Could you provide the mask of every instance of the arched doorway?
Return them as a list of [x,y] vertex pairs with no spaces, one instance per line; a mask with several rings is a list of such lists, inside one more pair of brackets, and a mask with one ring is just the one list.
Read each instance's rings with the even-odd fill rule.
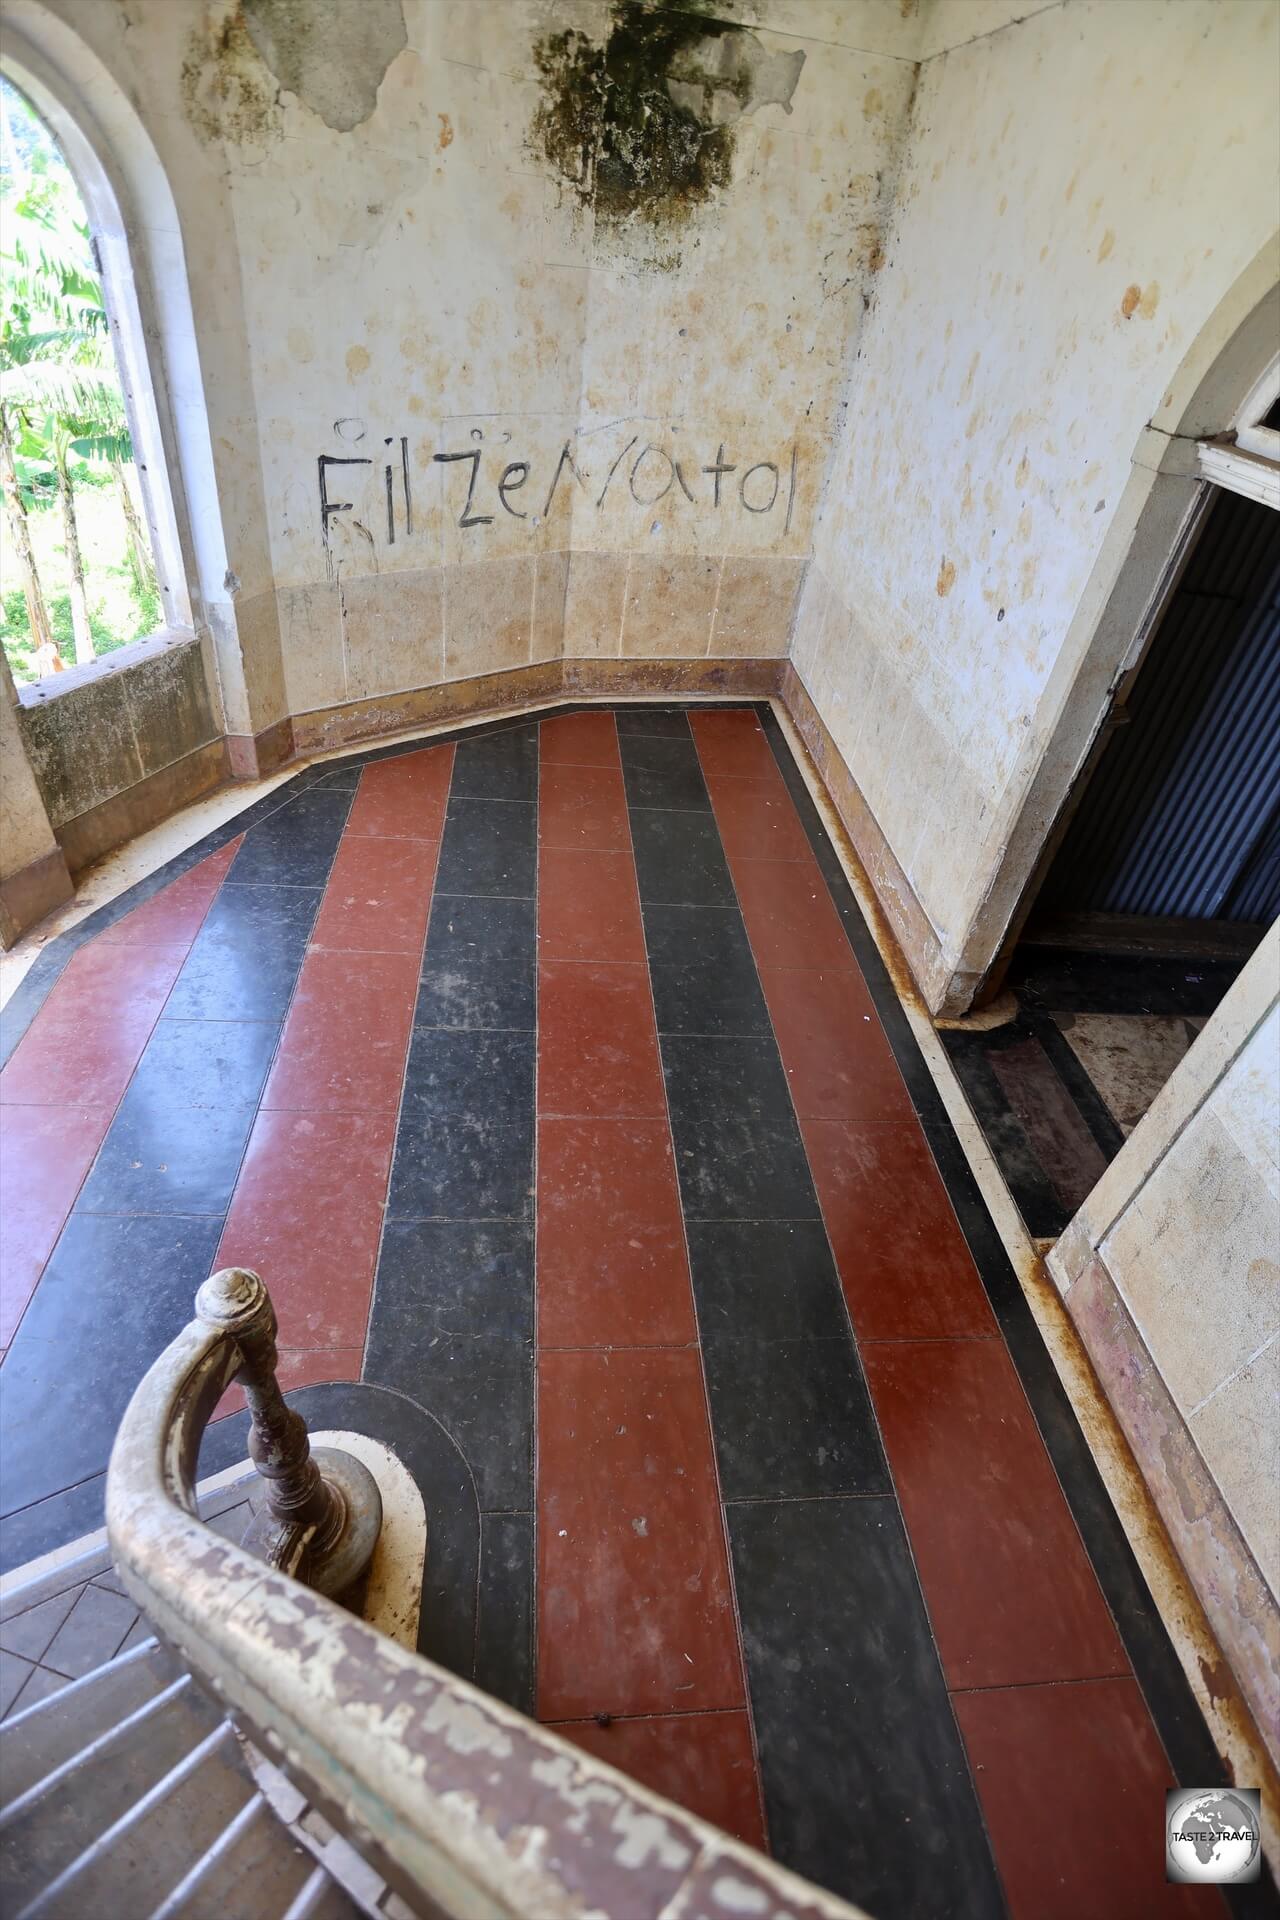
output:
[[993,1008],[983,1032],[960,1023],[945,1042],[1032,1235],[1050,1241],[1066,1226],[1211,1016],[1280,910],[1280,360],[1280,290],[1272,284],[1233,328],[1217,327],[1218,350],[1183,401],[1174,433],[1150,429],[1151,486],[1127,552],[995,888],[1012,889],[1021,848],[1039,825],[1039,845],[978,999]]

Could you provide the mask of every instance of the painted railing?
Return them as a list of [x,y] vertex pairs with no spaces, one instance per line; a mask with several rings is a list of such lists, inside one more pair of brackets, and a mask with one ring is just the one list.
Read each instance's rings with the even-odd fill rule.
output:
[[[256,1275],[232,1268],[207,1281],[197,1297],[197,1316],[156,1361],[136,1391],[117,1434],[107,1480],[107,1526],[118,1570],[135,1601],[234,1718],[317,1802],[416,1914],[453,1920],[768,1920],[855,1920],[855,1910],[635,1783],[443,1669],[383,1636],[294,1572],[335,1592],[357,1580],[371,1550],[369,1488],[346,1477],[348,1456],[310,1455],[304,1424],[282,1401],[275,1379],[275,1321],[267,1291]],[[245,1387],[252,1423],[251,1453],[269,1486],[253,1554],[214,1532],[196,1517],[195,1474],[201,1434],[223,1392],[236,1379]]]

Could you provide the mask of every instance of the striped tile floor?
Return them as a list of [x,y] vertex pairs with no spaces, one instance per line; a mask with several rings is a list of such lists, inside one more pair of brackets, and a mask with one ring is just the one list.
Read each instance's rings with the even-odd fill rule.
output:
[[[5,1192],[0,1450],[9,1566],[97,1524],[106,1452],[129,1393],[215,1264],[253,1264],[277,1301],[285,1386],[345,1398],[347,1424],[414,1422],[423,1483],[440,1594],[470,1592],[472,1612],[447,1644],[424,1607],[424,1645],[577,1741],[880,1916],[1124,1916],[1221,1910],[1216,1894],[1165,1885],[1160,1834],[1165,1785],[1221,1773],[834,855],[768,708],[570,710],[312,769],[48,952],[15,1004],[0,1096]],[[220,1443],[239,1445],[232,1395]]]

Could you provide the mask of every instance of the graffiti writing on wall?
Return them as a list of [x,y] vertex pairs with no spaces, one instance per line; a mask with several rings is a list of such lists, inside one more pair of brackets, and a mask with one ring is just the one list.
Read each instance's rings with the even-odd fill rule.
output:
[[[549,516],[558,499],[568,493],[596,512],[619,499],[647,511],[665,502],[684,511],[704,508],[717,515],[776,516],[779,533],[790,531],[795,503],[799,451],[794,444],[777,459],[751,459],[722,443],[701,457],[675,452],[634,432],[617,453],[604,457],[587,456],[578,437],[567,439],[539,474],[530,460],[510,458],[509,433],[500,448],[484,446],[483,429],[472,429],[470,448],[436,450],[429,458],[445,472],[445,509],[460,530],[480,530],[505,517],[536,527]],[[335,522],[358,509],[348,494],[359,491],[367,502],[372,481],[378,537],[391,546],[414,533],[414,464],[406,435],[385,435],[382,454],[318,455],[319,538],[328,556]],[[352,523],[371,545],[375,539],[366,519]]]

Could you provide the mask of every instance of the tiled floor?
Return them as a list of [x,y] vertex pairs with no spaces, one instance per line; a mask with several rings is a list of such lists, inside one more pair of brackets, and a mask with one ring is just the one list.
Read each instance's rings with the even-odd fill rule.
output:
[[172,881],[87,923],[62,974],[23,990],[30,1023],[0,1081],[6,1147],[6,1336],[0,1427],[11,1560],[86,1529],[122,1404],[215,1263],[253,1264],[277,1300],[285,1385],[358,1379],[419,1419],[460,1467],[480,1558],[468,1562],[444,1523],[439,1465],[424,1484],[437,1582],[468,1578],[479,1614],[458,1643],[459,1664],[585,1746],[883,1916],[1128,1916],[1215,1910],[1216,1896],[1165,1886],[1160,1839],[1163,1787],[1175,1778],[1142,1689],[1197,1765],[1213,1766],[1035,1334],[816,817],[768,712],[634,707],[507,724],[422,748],[384,750],[299,776]]
[[[0,1721],[22,1713],[154,1635],[152,1627],[128,1595],[104,1549],[68,1566],[65,1572],[50,1571],[31,1588],[0,1601]],[[231,1538],[240,1539],[251,1513],[239,1490],[206,1503],[204,1510],[211,1526]]]
[[1192,1044],[1245,961],[1076,950],[1027,943],[1016,950],[1006,982],[1015,1011],[1010,1019],[986,1030],[956,1026],[942,1035],[969,1101],[1031,1235],[1047,1240],[1060,1234]]

